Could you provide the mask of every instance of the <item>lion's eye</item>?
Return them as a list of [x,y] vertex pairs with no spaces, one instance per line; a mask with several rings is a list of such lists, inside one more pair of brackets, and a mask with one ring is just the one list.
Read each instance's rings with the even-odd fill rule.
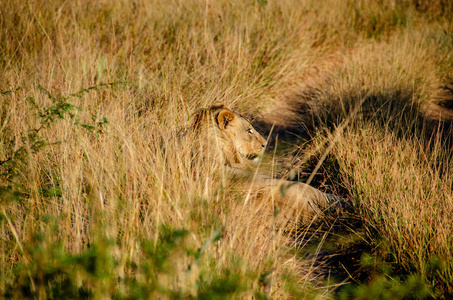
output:
[[252,135],[253,132],[252,129],[248,129],[248,134],[251,135]]

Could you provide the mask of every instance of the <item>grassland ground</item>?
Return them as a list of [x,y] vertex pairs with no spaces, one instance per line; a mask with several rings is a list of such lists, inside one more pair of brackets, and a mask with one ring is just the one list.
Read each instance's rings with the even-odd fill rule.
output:
[[[0,293],[8,298],[208,298],[217,297],[250,298],[432,298],[453,296],[452,226],[453,204],[452,134],[453,98],[453,5],[451,1],[363,1],[312,0],[126,1],[17,1],[0,1],[0,268]],[[220,101],[242,113],[253,116],[258,131],[269,136],[269,148],[260,167],[262,172],[307,182],[325,191],[341,195],[353,203],[353,212],[316,219],[308,226],[285,218],[269,194],[249,195],[212,163],[191,159],[194,149],[190,139],[178,138],[178,133],[189,124],[194,111]]]

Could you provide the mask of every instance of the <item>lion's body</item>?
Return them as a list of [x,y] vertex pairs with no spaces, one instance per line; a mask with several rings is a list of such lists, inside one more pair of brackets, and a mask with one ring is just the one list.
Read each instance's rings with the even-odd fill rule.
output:
[[200,143],[200,151],[207,157],[214,158],[216,163],[227,165],[230,172],[243,181],[249,182],[249,186],[253,192],[271,195],[278,203],[296,213],[301,217],[320,212],[343,199],[334,195],[324,193],[315,188],[303,183],[274,178],[246,171],[243,168],[247,162],[260,156],[264,151],[266,141],[252,126],[245,118],[222,105],[216,105],[201,110],[196,114],[192,125],[195,135],[195,140]]
[[337,208],[345,204],[345,200],[338,196],[332,194],[324,193],[317,189],[305,183],[275,178],[260,174],[256,174],[238,168],[230,169],[240,182],[247,182],[249,192],[264,195],[269,195],[275,202],[274,204],[279,206],[285,209],[285,215],[290,215],[295,216],[300,220],[310,220],[313,214],[320,215],[326,210],[330,208]]

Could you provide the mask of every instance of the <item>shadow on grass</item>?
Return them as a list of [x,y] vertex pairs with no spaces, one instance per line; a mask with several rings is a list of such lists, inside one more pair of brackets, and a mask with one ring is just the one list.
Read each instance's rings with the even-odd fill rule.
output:
[[352,118],[350,125],[359,125],[364,122],[372,122],[381,127],[391,129],[399,137],[416,137],[430,145],[440,142],[445,149],[451,149],[453,145],[453,82],[440,87],[431,104],[423,107],[412,100],[416,97],[411,89],[391,90],[378,93],[370,93],[366,90],[342,95],[341,99],[335,95],[329,95],[316,88],[311,87],[287,97],[286,101],[289,105],[292,119],[285,119],[285,124],[274,124],[272,120],[257,119],[253,121],[253,126],[262,134],[269,137],[269,144],[272,148],[277,138],[281,143],[295,142],[301,139],[310,139],[322,128],[327,128],[332,131],[342,122],[351,116],[359,105],[358,112]]
[[[390,131],[399,139],[415,139],[426,146],[427,151],[441,151],[443,156],[449,157],[453,156],[453,83],[440,87],[431,104],[423,107],[413,101],[416,97],[411,89],[384,91],[380,93],[370,93],[366,91],[342,95],[341,99],[337,96],[323,93],[319,90],[312,88],[287,98],[293,119],[286,119],[284,124],[274,124],[263,119],[254,121],[253,125],[263,135],[270,135],[269,140],[271,145],[282,143],[289,147],[299,144],[326,130],[332,132],[346,119],[351,118],[348,125],[360,129],[363,124],[371,123],[381,129]],[[383,293],[375,296],[405,297],[410,294],[422,298],[433,296],[432,291],[416,274],[407,274],[407,270],[402,270],[396,265],[378,259],[376,246],[385,247],[385,238],[380,237],[378,230],[366,223],[364,208],[360,208],[360,214],[353,206],[340,214],[334,213],[307,226],[301,225],[298,229],[286,232],[296,240],[298,255],[313,262],[313,266],[320,271],[319,276],[327,280],[344,283],[345,287],[340,287],[336,293],[341,297],[361,297],[360,293],[366,293],[375,288]],[[341,181],[337,157],[328,155],[311,184],[321,190],[339,195],[347,199],[353,199],[349,191],[339,185]],[[304,182],[319,160],[321,154],[312,157],[303,165],[303,169],[292,179]]]
[[[415,96],[412,89],[391,90],[374,93],[366,91],[346,93],[341,96],[327,94],[319,89],[311,87],[287,97],[286,102],[289,108],[291,118],[284,118],[283,124],[274,123],[272,119],[258,119],[253,121],[253,126],[264,136],[268,137],[268,150],[274,150],[275,145],[286,154],[300,152],[304,150],[300,145],[304,143],[320,133],[334,132],[342,122],[349,119],[349,126],[354,126],[360,130],[364,123],[371,123],[380,128],[391,131],[399,139],[410,139],[414,138],[424,144],[427,149],[433,151],[441,150],[443,155],[447,157],[453,157],[453,83],[441,86],[429,105],[422,106],[414,102]],[[338,184],[341,180],[338,176],[339,167],[335,157],[328,155],[311,183],[311,185],[325,192],[334,193],[348,198],[348,191]],[[292,180],[305,182],[320,159],[316,155],[310,158],[302,166],[298,166],[298,171],[292,175]],[[278,114],[277,108],[274,114]]]

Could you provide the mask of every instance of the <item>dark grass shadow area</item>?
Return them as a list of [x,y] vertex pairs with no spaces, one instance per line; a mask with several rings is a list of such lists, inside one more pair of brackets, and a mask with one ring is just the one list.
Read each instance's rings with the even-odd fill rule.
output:
[[354,209],[349,209],[340,214],[337,212],[327,212],[323,217],[316,220],[308,226],[302,224],[295,230],[288,232],[298,245],[297,254],[301,257],[310,261],[321,277],[325,280],[331,280],[336,283],[350,281],[360,284],[368,281],[377,270],[370,268],[364,268],[362,261],[362,255],[365,253],[372,256],[375,251],[373,244],[370,241],[363,225],[363,220],[354,213]]
[[[424,145],[428,151],[441,151],[444,156],[449,157],[453,156],[453,82],[439,88],[430,106],[424,107],[414,102],[415,96],[411,89],[384,91],[379,93],[361,92],[342,95],[341,100],[336,96],[323,93],[319,90],[312,88],[293,95],[287,99],[293,119],[286,119],[284,124],[274,124],[272,120],[258,119],[253,122],[253,126],[264,136],[270,135],[269,140],[271,145],[282,144],[287,148],[286,153],[296,153],[304,150],[297,146],[308,141],[322,130],[334,131],[341,123],[350,118],[349,125],[359,130],[366,123],[371,123],[375,126],[392,132],[398,139],[415,139]],[[380,278],[384,284],[390,284],[387,278],[400,278],[402,288],[412,289],[411,282],[406,282],[407,272],[389,261],[379,261],[376,254],[378,250],[375,246],[385,247],[385,239],[379,236],[379,230],[366,223],[365,208],[358,209],[352,205],[341,212],[327,212],[325,218],[319,219],[308,226],[301,224],[297,229],[286,232],[294,239],[298,253],[301,258],[311,260],[314,267],[320,271],[319,277],[339,283],[346,283],[350,286],[368,285]],[[349,190],[341,185],[342,177],[338,161],[339,157],[329,154],[323,162],[310,184],[322,191],[339,195],[354,202]],[[322,153],[312,157],[298,168],[291,180],[305,182],[318,162]],[[337,291],[342,292],[341,286]]]
[[289,104],[284,108],[276,108],[274,114],[286,114],[283,118],[283,122],[278,123],[274,121],[272,117],[264,119],[257,119],[253,120],[252,124],[263,136],[268,137],[268,145],[267,149],[272,150],[275,145],[277,140],[284,143],[292,143],[301,140],[309,139],[315,128],[315,127],[319,120],[317,109],[318,109],[314,101],[316,98],[316,91],[311,89],[297,93],[296,93],[287,97],[284,101]]
[[[268,145],[267,150],[273,150],[276,144],[290,152],[292,147],[302,144],[309,140],[322,130],[328,130],[332,132],[343,122],[349,118],[349,126],[355,126],[360,128],[361,124],[372,122],[375,126],[392,131],[398,138],[415,138],[430,148],[436,147],[444,150],[446,154],[452,155],[453,143],[453,82],[440,87],[431,104],[422,106],[413,100],[416,96],[411,88],[396,90],[383,91],[379,93],[371,93],[367,91],[345,93],[341,98],[326,93],[317,88],[310,87],[287,97],[285,101],[288,107],[284,108],[284,117],[278,118],[283,122],[275,123],[272,117],[268,118],[255,119],[252,124],[263,136],[268,137]],[[309,173],[310,166],[317,163],[317,157],[309,162],[302,173]],[[278,115],[280,108],[275,108],[274,114]],[[303,179],[303,175],[295,179]]]

